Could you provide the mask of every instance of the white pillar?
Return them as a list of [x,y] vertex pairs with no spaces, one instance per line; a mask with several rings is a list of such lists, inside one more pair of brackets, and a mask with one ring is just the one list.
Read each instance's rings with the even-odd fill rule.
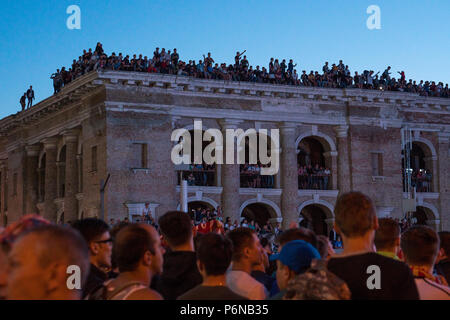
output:
[[181,211],[188,213],[188,204],[187,200],[188,196],[187,187],[187,180],[182,180],[181,183],[181,190],[180,194],[181,200],[180,198],[181,207]]

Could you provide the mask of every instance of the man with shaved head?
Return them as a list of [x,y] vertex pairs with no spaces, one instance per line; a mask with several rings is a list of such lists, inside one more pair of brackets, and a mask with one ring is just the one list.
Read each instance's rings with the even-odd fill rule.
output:
[[89,270],[89,255],[86,243],[80,234],[76,231],[67,227],[50,225],[37,228],[25,234],[15,242],[9,254],[9,271],[7,289],[7,298],[11,300],[73,300],[81,298],[81,290],[69,288],[67,279],[73,274],[68,271],[69,266],[78,266],[80,270],[81,289],[86,281]]

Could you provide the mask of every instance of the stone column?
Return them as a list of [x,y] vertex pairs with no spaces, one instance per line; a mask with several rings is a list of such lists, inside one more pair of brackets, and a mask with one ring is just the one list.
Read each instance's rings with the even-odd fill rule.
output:
[[230,217],[233,223],[235,220],[240,221],[240,199],[239,195],[240,183],[240,166],[237,162],[237,158],[236,137],[233,141],[234,155],[234,164],[226,164],[226,152],[227,154],[226,145],[227,141],[226,134],[226,130],[229,129],[235,130],[241,121],[237,120],[223,119],[220,123],[222,130],[224,147],[223,154],[224,164],[221,165],[222,181],[222,210],[224,218]]
[[432,179],[430,187],[431,192],[438,192],[438,179],[437,175],[438,171],[437,169],[438,165],[437,161],[438,157],[436,156],[430,156],[432,157],[428,157],[424,158],[425,164],[426,169],[431,171],[432,175]]
[[335,128],[337,139],[338,156],[337,159],[337,184],[340,195],[351,190],[351,186],[350,181],[351,180],[349,166],[349,154],[347,136],[348,130],[348,126],[339,126]]
[[7,208],[7,199],[6,189],[7,179],[6,177],[7,173],[7,169],[6,160],[2,160],[4,161],[0,161],[0,171],[1,175],[0,188],[0,211],[1,215],[0,219],[0,226],[4,226],[5,216],[5,215]]
[[64,221],[76,221],[78,216],[77,211],[77,202],[76,195],[78,192],[78,183],[77,160],[77,152],[78,130],[69,130],[63,133],[64,140],[66,147],[65,179],[64,209]]
[[[435,174],[433,171],[433,182],[437,180],[437,184],[438,189],[432,190],[435,192],[439,192],[439,201],[440,225],[436,225],[436,231],[446,230],[450,230],[450,195],[447,191],[450,187],[447,179],[446,178],[450,170],[449,147],[449,139],[450,133],[439,133],[438,138],[438,150],[437,169]],[[434,218],[439,220],[439,217]]]
[[31,146],[26,146],[26,175],[25,173],[26,186],[25,193],[26,191],[25,200],[25,214],[35,214],[39,212],[36,206],[38,200],[38,196],[37,192],[38,188],[38,159],[40,148],[38,145],[33,145]]
[[337,190],[338,186],[337,180],[338,182],[337,176],[338,172],[337,167],[337,157],[338,153],[335,151],[328,151],[330,152],[326,152],[323,154],[325,158],[326,166],[329,170],[330,168],[331,175],[328,182],[329,189],[336,190]]
[[82,171],[83,170],[82,163],[82,154],[77,154],[76,156],[77,164],[77,168],[78,186],[78,193],[82,193],[83,191],[83,187],[82,189],[83,184],[82,179],[83,178]]
[[292,221],[298,222],[296,206],[297,206],[298,192],[297,155],[295,141],[296,140],[295,133],[295,123],[284,123],[280,126],[281,152],[280,159],[282,191],[281,200],[281,207],[283,220],[282,223],[282,228],[287,229]]
[[42,141],[43,142],[46,155],[45,180],[44,214],[44,218],[56,223],[56,206],[54,202],[57,196],[57,168],[56,164],[57,148],[57,138],[47,138]]
[[220,164],[216,164],[215,177],[215,184],[213,184],[217,187],[221,187],[222,185],[221,177],[222,175],[222,165]]

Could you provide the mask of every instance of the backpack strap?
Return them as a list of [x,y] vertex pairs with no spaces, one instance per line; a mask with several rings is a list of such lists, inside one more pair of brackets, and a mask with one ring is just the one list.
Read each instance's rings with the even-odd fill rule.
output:
[[128,291],[125,295],[121,300],[124,300],[135,291],[145,288],[145,287],[142,283],[137,281],[133,281],[125,284],[123,286],[116,288],[111,292],[107,293],[107,298],[104,300],[113,300],[113,297],[117,296],[117,295],[131,287],[135,286],[138,288],[132,288],[129,293]]

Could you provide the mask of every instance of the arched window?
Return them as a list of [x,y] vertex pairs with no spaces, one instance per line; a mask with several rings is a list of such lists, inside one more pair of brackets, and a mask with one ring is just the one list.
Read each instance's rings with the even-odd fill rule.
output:
[[298,172],[298,189],[311,189],[326,190],[331,189],[331,161],[330,157],[326,158],[324,153],[328,151],[329,147],[325,148],[323,143],[314,137],[304,137],[299,143],[297,147],[298,152],[297,156]]
[[[178,185],[180,185],[182,179],[187,181],[189,186],[216,186],[216,164],[207,165],[203,160],[203,164],[194,164],[194,130],[189,131],[191,138],[191,165],[182,165],[185,167],[181,170],[177,170],[177,177]],[[202,155],[204,150],[211,142],[209,141],[202,141]],[[204,133],[202,130],[202,137]],[[214,156],[214,152],[212,155]]]

